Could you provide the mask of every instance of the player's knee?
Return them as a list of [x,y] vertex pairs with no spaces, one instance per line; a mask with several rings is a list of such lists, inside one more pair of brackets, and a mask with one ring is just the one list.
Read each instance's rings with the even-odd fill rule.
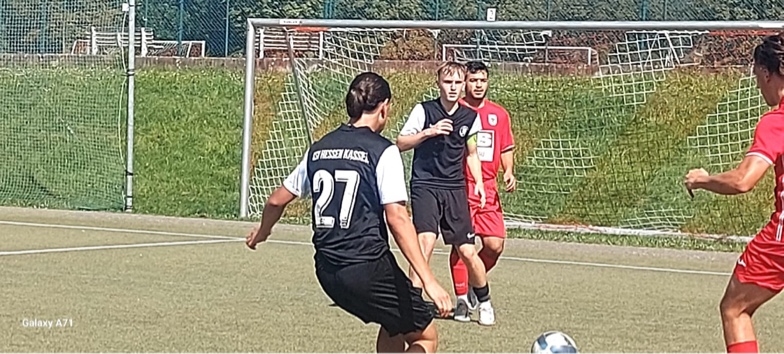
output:
[[460,257],[464,263],[468,264],[472,263],[475,257],[477,257],[477,253],[476,249],[474,245],[470,243],[468,243],[457,246],[457,252]]
[[504,249],[504,243],[502,242],[488,242],[487,244],[483,245],[483,252],[484,252],[488,255],[493,257],[496,258],[500,257]]
[[726,320],[737,318],[744,314],[751,316],[755,309],[750,306],[746,302],[742,301],[742,297],[732,291],[727,291],[719,302],[719,311],[722,318]]

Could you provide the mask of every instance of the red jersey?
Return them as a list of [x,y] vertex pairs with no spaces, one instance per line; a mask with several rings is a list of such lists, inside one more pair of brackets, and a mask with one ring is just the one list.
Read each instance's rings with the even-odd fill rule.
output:
[[[477,135],[477,152],[482,163],[482,169],[483,181],[494,185],[501,166],[501,154],[513,148],[514,142],[509,114],[503,107],[489,100],[485,99],[483,103],[478,109],[467,105],[461,98],[460,103],[477,111],[482,124],[482,128]],[[468,183],[475,183],[466,163],[465,174]]]
[[775,197],[775,211],[771,216],[770,222],[764,227],[760,233],[765,238],[769,240],[781,241],[784,227],[784,213],[782,212],[784,201],[784,106],[784,101],[778,108],[763,115],[760,119],[755,129],[753,144],[748,151],[746,155],[753,155],[764,159],[771,164],[774,165],[775,177],[776,178],[774,191]]

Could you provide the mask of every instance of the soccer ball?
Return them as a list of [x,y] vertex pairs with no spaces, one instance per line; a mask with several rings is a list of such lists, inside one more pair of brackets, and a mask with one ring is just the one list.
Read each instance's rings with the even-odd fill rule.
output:
[[578,350],[575,341],[570,337],[564,333],[557,331],[549,331],[540,335],[534,342],[531,349],[531,353],[543,354],[556,353],[578,353]]

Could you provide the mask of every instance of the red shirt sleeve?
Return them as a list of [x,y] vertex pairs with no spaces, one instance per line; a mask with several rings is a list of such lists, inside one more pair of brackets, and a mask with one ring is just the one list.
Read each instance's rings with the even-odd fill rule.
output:
[[502,152],[507,151],[515,146],[513,133],[511,127],[511,119],[507,111],[502,109],[499,113],[501,114],[501,120],[503,123],[501,131],[499,133],[499,144]]
[[772,164],[780,158],[784,153],[784,115],[780,114],[770,114],[762,117],[758,123],[755,129],[753,144],[748,151],[747,155],[753,155],[761,157],[767,160]]

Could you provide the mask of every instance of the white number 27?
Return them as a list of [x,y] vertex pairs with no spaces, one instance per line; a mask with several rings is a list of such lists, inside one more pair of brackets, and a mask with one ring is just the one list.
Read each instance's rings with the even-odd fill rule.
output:
[[314,205],[314,220],[316,228],[333,228],[335,225],[335,217],[323,215],[324,211],[331,202],[334,196],[334,187],[336,182],[347,183],[340,203],[339,216],[339,224],[341,228],[345,229],[349,228],[359,184],[359,172],[352,170],[336,170],[333,177],[327,170],[317,170],[313,177],[313,191],[320,194]]

